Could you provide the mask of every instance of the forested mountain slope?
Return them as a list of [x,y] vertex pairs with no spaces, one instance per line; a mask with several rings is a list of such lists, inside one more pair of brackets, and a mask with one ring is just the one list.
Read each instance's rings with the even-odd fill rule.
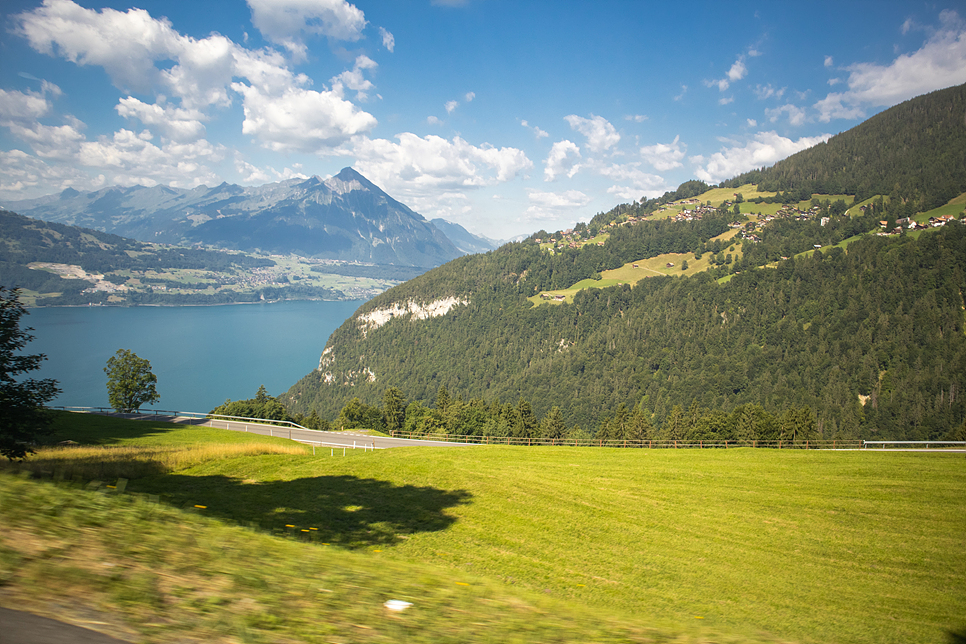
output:
[[[524,274],[530,249],[510,246],[484,256],[462,258],[372,300],[332,335],[319,369],[293,386],[284,400],[295,409],[334,417],[351,396],[376,404],[387,387],[396,386],[412,399],[433,400],[439,385],[466,396],[530,401],[538,415],[559,405],[567,422],[592,428],[624,402],[630,408],[641,402],[659,426],[675,406],[693,403],[727,412],[739,404],[756,403],[775,413],[791,406],[810,406],[824,437],[936,438],[945,435],[966,418],[966,345],[962,294],[966,281],[966,227],[954,223],[941,230],[893,239],[870,237],[852,244],[849,249],[781,263],[777,269],[749,270],[720,285],[708,276],[645,279],[636,285],[580,292],[572,305],[531,307],[524,297],[530,281]],[[366,320],[396,304],[411,302],[427,305],[448,298],[456,301],[447,314],[423,319],[403,311],[378,328]],[[495,274],[500,278],[474,286],[474,276]]]
[[791,156],[768,168],[741,175],[725,184],[734,187],[753,182],[766,191],[797,191],[810,195],[814,193],[855,195],[858,202],[874,195],[897,195],[912,201],[918,211],[930,210],[966,191],[966,92],[966,85],[960,85],[915,98],[888,109],[863,123],[820,144]]
[[[653,277],[628,285],[580,290],[569,304],[533,306],[527,297],[599,277],[601,271],[668,253],[721,253],[721,239],[746,219],[737,204],[722,204],[689,222],[647,219],[657,201],[619,207],[592,220],[589,234],[605,233],[605,240],[549,252],[533,238],[481,255],[460,258],[395,288],[366,303],[330,337],[317,369],[279,399],[294,410],[334,418],[352,397],[377,406],[388,388],[397,388],[410,400],[432,402],[443,385],[451,395],[508,403],[525,400],[539,416],[558,406],[567,425],[593,430],[612,425],[608,419],[631,408],[658,428],[672,425],[685,408],[726,415],[743,405],[759,405],[772,414],[807,407],[815,417],[815,430],[824,438],[928,439],[948,436],[966,420],[966,338],[964,326],[966,275],[966,227],[956,219],[939,227],[878,236],[882,220],[890,230],[907,216],[966,191],[966,162],[962,154],[966,90],[961,86],[914,99],[780,165],[724,183],[772,182],[787,204],[811,199],[815,188],[826,194],[886,195],[851,214],[826,204],[772,221],[741,242],[736,258],[693,277]],[[708,186],[690,181],[667,199],[697,198]]]

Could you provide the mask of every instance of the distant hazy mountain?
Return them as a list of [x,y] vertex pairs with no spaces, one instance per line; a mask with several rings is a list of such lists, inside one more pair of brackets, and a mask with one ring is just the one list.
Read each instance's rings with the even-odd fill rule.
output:
[[446,235],[456,246],[462,252],[468,254],[484,253],[497,248],[502,245],[503,242],[482,236],[474,235],[458,224],[453,223],[443,219],[438,218],[430,220],[430,223]]
[[164,187],[112,187],[85,194],[69,188],[58,195],[2,204],[10,210],[42,220],[81,226],[145,241],[169,243],[196,243],[239,250],[283,253],[342,260],[425,267],[437,266],[463,254],[452,240],[417,213],[388,195],[352,168],[345,168],[336,176],[324,181],[317,177],[290,180],[256,187],[244,187],[225,183],[213,188],[204,186],[189,190]]

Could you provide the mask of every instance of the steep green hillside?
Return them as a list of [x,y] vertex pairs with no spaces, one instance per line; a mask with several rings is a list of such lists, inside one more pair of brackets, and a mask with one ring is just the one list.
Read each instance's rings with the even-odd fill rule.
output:
[[[688,407],[726,414],[745,404],[761,405],[772,414],[808,406],[820,437],[918,439],[945,437],[966,419],[966,343],[963,314],[966,267],[966,232],[956,220],[939,230],[908,218],[937,202],[944,204],[966,191],[964,158],[952,159],[963,135],[966,85],[914,99],[772,169],[741,177],[715,188],[691,181],[659,200],[620,206],[564,233],[538,232],[525,242],[447,264],[371,300],[331,336],[317,370],[296,383],[281,400],[296,411],[334,418],[352,397],[377,406],[386,388],[397,387],[408,399],[431,403],[441,385],[457,396],[512,403],[525,398],[539,416],[559,406],[568,425],[596,431],[620,408],[641,410],[658,430]],[[727,188],[759,182],[747,201]],[[962,216],[953,206],[946,216]],[[537,305],[543,299],[559,306]]]
[[282,400],[293,409],[333,418],[350,397],[377,405],[387,387],[399,387],[410,399],[432,400],[440,384],[463,396],[506,400],[529,399],[538,415],[559,405],[568,424],[594,427],[622,403],[631,408],[641,402],[659,426],[677,405],[697,404],[726,412],[745,403],[758,403],[775,413],[793,405],[811,407],[823,437],[935,438],[946,435],[966,418],[966,349],[962,293],[966,283],[966,227],[956,223],[920,236],[868,237],[852,242],[847,253],[838,248],[780,262],[777,269],[749,269],[718,285],[706,272],[687,279],[657,277],[629,286],[582,290],[569,305],[534,306],[525,298],[554,277],[555,258],[568,268],[566,256],[553,257],[533,244],[506,247],[485,256],[462,258],[388,292],[366,304],[331,336],[319,369],[295,384]]
[[966,85],[960,85],[915,98],[888,109],[863,123],[820,144],[791,156],[769,168],[741,175],[725,184],[734,187],[747,183],[757,183],[762,190],[855,195],[859,201],[876,194],[903,196],[916,210],[923,211],[938,207],[966,190],[966,120]]

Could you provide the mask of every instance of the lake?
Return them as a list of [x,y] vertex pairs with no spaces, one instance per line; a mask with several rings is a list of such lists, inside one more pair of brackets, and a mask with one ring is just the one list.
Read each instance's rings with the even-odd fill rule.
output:
[[161,401],[144,409],[206,412],[228,400],[251,398],[262,383],[276,397],[316,367],[329,335],[352,314],[364,301],[297,301],[265,304],[195,307],[93,307],[33,308],[21,320],[21,328],[32,327],[35,338],[21,353],[31,354],[44,353],[49,359],[29,376],[57,379],[63,392],[51,405],[73,406],[109,406],[104,369],[107,361],[119,348],[128,349],[151,363]]

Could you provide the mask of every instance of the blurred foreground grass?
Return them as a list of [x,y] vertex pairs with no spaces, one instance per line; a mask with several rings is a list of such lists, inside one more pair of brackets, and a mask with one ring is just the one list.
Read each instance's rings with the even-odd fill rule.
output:
[[[9,464],[0,482],[0,603],[8,607],[85,607],[115,617],[130,639],[245,641],[516,641],[845,642],[942,642],[966,625],[966,562],[961,556],[966,525],[966,461],[961,454],[888,454],[759,450],[630,450],[550,447],[403,448],[330,457],[283,439],[152,422],[62,415],[57,437],[102,447],[43,451],[25,464],[40,480],[28,480]],[[124,493],[82,490],[91,478],[114,484],[112,477],[131,478]],[[381,607],[388,598],[410,601],[414,607],[400,614]]]
[[[380,550],[352,552],[320,544],[276,537],[204,517],[201,508],[177,509],[127,494],[79,489],[71,485],[0,473],[0,604],[90,626],[90,615],[98,616],[101,631],[132,641],[161,642],[710,642],[699,630],[675,633],[648,628],[632,616],[559,600],[432,565],[395,562]],[[405,612],[391,612],[383,606],[390,598],[413,603]],[[713,642],[743,641],[747,638],[714,637]]]

